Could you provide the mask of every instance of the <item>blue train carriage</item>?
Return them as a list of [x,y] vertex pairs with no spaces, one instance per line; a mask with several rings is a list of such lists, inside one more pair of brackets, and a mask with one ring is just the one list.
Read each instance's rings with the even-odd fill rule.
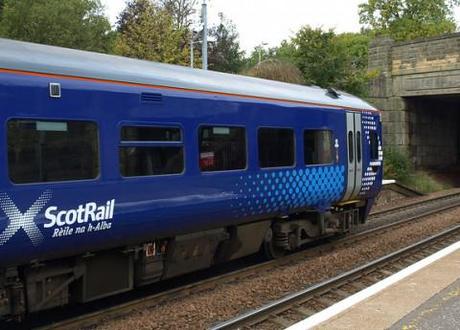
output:
[[4,129],[0,142],[6,152],[0,154],[0,316],[19,315],[68,304],[89,301],[254,253],[263,248],[269,256],[278,257],[320,237],[347,232],[364,221],[381,186],[382,174],[381,128],[379,112],[364,101],[342,92],[180,67],[93,53],[0,39],[0,90],[1,118]]

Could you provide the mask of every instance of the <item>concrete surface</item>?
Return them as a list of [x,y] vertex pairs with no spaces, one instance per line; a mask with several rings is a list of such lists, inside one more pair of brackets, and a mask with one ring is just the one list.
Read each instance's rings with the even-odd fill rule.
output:
[[460,279],[437,294],[392,326],[389,330],[429,329],[438,330],[443,330],[460,329]]
[[[398,330],[399,322],[404,322],[405,326],[420,315],[428,315],[421,310],[419,314],[412,316],[411,312],[417,313],[417,308],[441,292],[440,297],[448,297],[451,293],[455,295],[456,291],[447,289],[447,293],[443,295],[444,290],[459,282],[460,276],[460,250],[449,255],[375,295],[360,303],[351,307],[346,311],[319,325],[316,329],[387,329],[394,325]],[[456,318],[455,312],[458,308],[458,291],[457,298],[446,304],[446,314],[440,309],[437,313],[433,313],[432,325],[439,321],[435,317],[443,318],[447,314],[452,314],[452,318]],[[423,329],[431,329],[431,327],[423,327]],[[456,327],[447,329],[460,329]],[[433,305],[437,300],[432,300]],[[451,321],[446,320],[446,325]],[[403,328],[407,329],[418,329],[416,328]],[[410,318],[405,320],[406,315]],[[431,321],[427,318],[426,322]]]

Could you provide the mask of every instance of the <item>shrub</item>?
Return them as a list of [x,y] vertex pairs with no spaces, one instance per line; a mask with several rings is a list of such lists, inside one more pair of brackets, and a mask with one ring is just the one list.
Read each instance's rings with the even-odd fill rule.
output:
[[407,154],[397,149],[389,148],[384,151],[384,177],[390,179],[394,179],[398,181],[403,181],[410,176],[412,166],[409,159],[409,157]]
[[426,172],[422,171],[416,171],[410,161],[408,154],[397,149],[389,148],[384,151],[384,177],[388,179],[396,179],[398,182],[423,193],[429,193],[449,188],[450,186],[437,180]]
[[302,74],[298,68],[294,64],[277,59],[268,59],[258,64],[252,68],[248,70],[245,74],[251,76],[266,79],[280,81],[289,83],[300,84],[305,84]]

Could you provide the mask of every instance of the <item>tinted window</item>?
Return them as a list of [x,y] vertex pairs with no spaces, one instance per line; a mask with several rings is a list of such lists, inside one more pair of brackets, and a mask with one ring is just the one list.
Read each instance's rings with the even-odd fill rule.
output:
[[179,128],[148,127],[136,126],[126,126],[122,128],[121,135],[122,140],[127,141],[181,141],[181,132]]
[[331,131],[327,130],[305,130],[304,133],[304,156],[306,165],[323,164],[327,164],[332,163],[334,159],[333,144],[333,135]]
[[370,136],[370,156],[372,160],[378,159],[378,139],[377,132],[375,131],[371,131],[369,132]]
[[122,144],[119,149],[120,172],[122,176],[128,177],[137,176],[150,176],[182,173],[184,169],[184,156],[181,132],[180,128],[168,127],[127,126],[124,126],[121,131]]
[[349,162],[351,163],[355,160],[353,159],[354,151],[353,132],[349,131],[348,136],[348,152]]
[[99,173],[98,140],[97,127],[95,123],[79,121],[58,121],[10,120],[8,124],[8,163],[10,179],[16,183],[25,183],[93,179],[97,177]]
[[357,161],[358,163],[361,162],[362,157],[361,150],[361,134],[362,133],[358,132],[356,134],[357,152],[356,150],[357,156]]
[[183,154],[183,147],[120,147],[120,158],[121,174],[126,177],[135,176],[140,176],[159,175],[181,173],[184,167]]
[[272,167],[293,166],[295,161],[294,156],[294,131],[290,129],[260,128],[258,131],[258,141],[259,161],[260,167],[265,168]]
[[201,171],[218,171],[244,169],[246,166],[246,147],[245,128],[213,126],[206,126],[199,129],[199,148],[200,158],[199,163]]

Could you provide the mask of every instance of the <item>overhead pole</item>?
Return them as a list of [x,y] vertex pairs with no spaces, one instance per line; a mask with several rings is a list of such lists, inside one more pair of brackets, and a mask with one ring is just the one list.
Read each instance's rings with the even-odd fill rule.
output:
[[202,66],[203,70],[207,70],[208,68],[208,47],[207,38],[208,34],[207,17],[207,5],[206,0],[203,0],[202,8],[202,12],[203,32],[202,54]]
[[193,68],[194,68],[194,34],[192,29],[191,33],[190,44],[190,67]]

